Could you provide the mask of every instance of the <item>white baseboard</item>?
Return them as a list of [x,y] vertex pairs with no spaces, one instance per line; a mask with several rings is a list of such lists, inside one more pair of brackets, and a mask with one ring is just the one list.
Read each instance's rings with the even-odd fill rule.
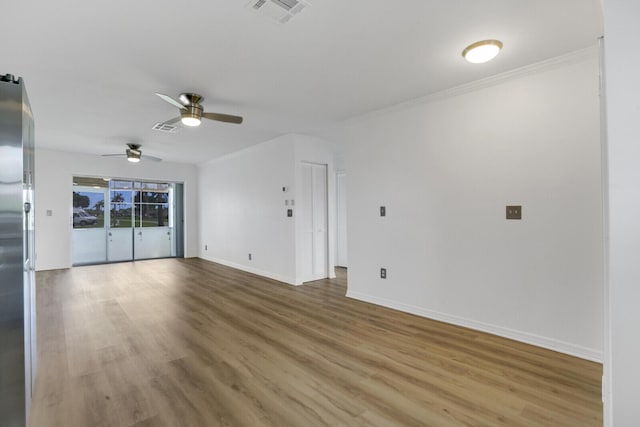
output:
[[512,329],[439,312],[403,303],[348,290],[346,296],[350,298],[390,308],[435,320],[484,332],[567,354],[573,356],[592,361],[602,363],[603,359],[603,355],[602,351],[597,350],[533,334]]
[[241,264],[226,260],[210,257],[200,257],[203,259],[230,267],[247,272],[279,281],[291,285],[297,285],[294,278],[287,277],[279,274],[251,267]]

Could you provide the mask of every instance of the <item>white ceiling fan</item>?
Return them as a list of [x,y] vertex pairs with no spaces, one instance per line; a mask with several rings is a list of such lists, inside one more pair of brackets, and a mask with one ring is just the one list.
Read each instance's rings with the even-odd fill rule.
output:
[[156,93],[157,96],[179,109],[180,116],[171,119],[161,123],[169,126],[180,121],[187,126],[199,126],[202,118],[229,123],[240,124],[243,122],[243,117],[218,113],[204,112],[201,103],[203,97],[194,93],[181,93],[178,101],[165,94]]

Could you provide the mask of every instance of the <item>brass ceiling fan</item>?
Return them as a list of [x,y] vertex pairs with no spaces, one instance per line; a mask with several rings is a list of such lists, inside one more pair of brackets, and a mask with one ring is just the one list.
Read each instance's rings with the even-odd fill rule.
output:
[[140,162],[141,158],[148,160],[159,162],[163,160],[157,157],[146,155],[142,156],[141,144],[133,143],[128,143],[127,146],[128,147],[125,151],[125,154],[104,154],[101,156],[108,157],[126,157],[128,161],[135,163]]
[[178,108],[181,115],[161,123],[171,125],[180,121],[187,126],[199,126],[202,118],[229,123],[239,124],[243,122],[243,117],[218,113],[204,112],[201,104],[203,97],[194,93],[181,93],[178,101],[165,94],[155,93],[160,98]]

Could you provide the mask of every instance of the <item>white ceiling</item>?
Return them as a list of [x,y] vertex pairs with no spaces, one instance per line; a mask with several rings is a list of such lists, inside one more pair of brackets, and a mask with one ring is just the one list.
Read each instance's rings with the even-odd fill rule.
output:
[[[602,33],[600,0],[318,0],[287,24],[278,24],[246,7],[247,0],[185,0],[181,1],[113,0],[104,3],[82,0],[23,0],[4,7],[0,16],[0,33],[2,37],[1,72],[24,77],[36,120],[36,143],[39,147],[99,154],[123,152],[125,141],[141,142],[144,153],[173,161],[197,163],[291,132],[316,134],[337,121],[593,45]],[[177,134],[166,134],[150,129],[156,123],[176,116],[178,111],[154,95],[158,91],[176,97],[187,90],[204,95],[204,110],[245,116],[242,126],[206,121],[198,129],[185,128]],[[481,65],[466,64],[460,51],[470,43],[487,38],[502,39],[505,48],[495,61]]]

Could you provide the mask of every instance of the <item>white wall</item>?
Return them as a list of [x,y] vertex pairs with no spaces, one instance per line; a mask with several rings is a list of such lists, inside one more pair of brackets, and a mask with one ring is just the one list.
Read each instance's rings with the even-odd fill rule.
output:
[[[296,206],[292,218],[287,217],[287,210],[290,206],[285,205],[285,200],[300,200],[300,162],[305,161],[328,164],[330,185],[333,185],[333,146],[325,141],[304,135],[289,134],[203,164],[199,166],[200,234],[199,254],[202,258],[296,285],[301,283],[300,267],[298,261],[300,239],[296,237],[299,226]],[[335,220],[334,215],[329,215],[329,224],[331,231]],[[334,190],[329,195],[331,209]],[[250,252],[253,260],[247,259]],[[287,188],[286,192],[281,191],[283,187]],[[330,270],[333,275],[333,264]]]
[[[36,185],[35,195],[36,247],[36,270],[44,270],[72,267],[71,245],[72,229],[70,218],[72,214],[72,176],[87,176],[158,180],[184,183],[185,199],[185,257],[192,257],[197,255],[197,229],[196,169],[195,165],[165,162],[142,162],[133,164],[121,158],[107,158],[99,156],[37,149],[35,173]],[[46,210],[52,210],[52,216],[46,216]]]
[[[521,340],[594,360],[602,360],[603,284],[602,214],[597,53],[595,48],[477,83],[471,87],[450,91],[352,121],[346,125],[341,138],[347,146],[348,184],[348,296]],[[505,206],[509,204],[523,205],[522,221],[505,221]],[[382,280],[379,276],[381,267],[387,268],[388,279]],[[378,217],[381,204],[387,207],[387,217]]]
[[[295,244],[295,219],[286,217],[285,199],[291,199],[295,193],[294,155],[294,139],[292,135],[286,135],[217,159],[199,166],[200,234],[199,254],[201,258],[220,263],[292,284],[296,283]],[[250,252],[253,260],[247,259]],[[287,193],[281,190],[287,186]]]
[[604,0],[605,66],[607,131],[608,183],[607,182],[609,231],[608,250],[608,283],[607,296],[608,335],[605,359],[605,426],[640,426],[640,406],[637,401],[640,394],[640,370],[638,366],[640,355],[640,218],[640,61],[636,53],[637,43],[640,38],[640,4],[635,0]]

